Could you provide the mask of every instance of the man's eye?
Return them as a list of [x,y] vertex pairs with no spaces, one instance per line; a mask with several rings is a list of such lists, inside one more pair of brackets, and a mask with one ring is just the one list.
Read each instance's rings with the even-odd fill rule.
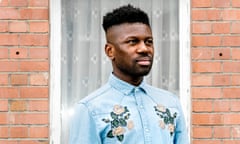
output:
[[150,45],[154,44],[153,43],[153,40],[147,40],[146,39],[145,44]]
[[131,44],[135,44],[139,41],[134,39],[132,40],[128,40],[127,43]]

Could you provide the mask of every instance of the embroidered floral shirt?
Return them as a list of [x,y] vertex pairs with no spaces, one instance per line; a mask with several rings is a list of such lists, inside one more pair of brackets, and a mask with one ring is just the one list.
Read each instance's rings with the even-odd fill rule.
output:
[[70,123],[70,127],[69,144],[189,144],[185,124],[183,113],[179,102],[178,97],[169,92],[153,87],[143,81],[138,87],[129,84],[119,79],[111,74],[108,83],[76,104],[74,115]]

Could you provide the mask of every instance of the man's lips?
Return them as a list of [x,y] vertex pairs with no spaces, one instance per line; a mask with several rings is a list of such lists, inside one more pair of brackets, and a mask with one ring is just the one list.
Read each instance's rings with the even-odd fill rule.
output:
[[152,59],[149,57],[141,57],[143,58],[139,58],[135,61],[140,65],[147,66],[151,65]]

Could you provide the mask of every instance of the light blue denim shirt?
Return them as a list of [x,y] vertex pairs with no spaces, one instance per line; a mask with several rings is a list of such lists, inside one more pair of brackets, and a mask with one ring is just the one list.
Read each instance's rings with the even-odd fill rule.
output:
[[69,143],[72,144],[189,144],[185,124],[184,118],[178,97],[169,92],[151,86],[145,83],[144,81],[137,87],[123,81],[111,74],[108,83],[79,102],[75,107],[75,113],[70,124],[70,128]]

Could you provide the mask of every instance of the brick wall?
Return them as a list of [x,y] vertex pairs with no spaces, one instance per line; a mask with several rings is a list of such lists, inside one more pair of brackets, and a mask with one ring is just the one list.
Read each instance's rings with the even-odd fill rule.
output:
[[0,144],[46,144],[49,140],[49,97],[48,93],[49,89],[48,87],[49,71],[49,50],[48,46],[49,42],[49,15],[48,0],[0,0]]
[[192,18],[192,84],[192,144],[240,144],[240,0],[192,0],[192,11],[191,9]]

